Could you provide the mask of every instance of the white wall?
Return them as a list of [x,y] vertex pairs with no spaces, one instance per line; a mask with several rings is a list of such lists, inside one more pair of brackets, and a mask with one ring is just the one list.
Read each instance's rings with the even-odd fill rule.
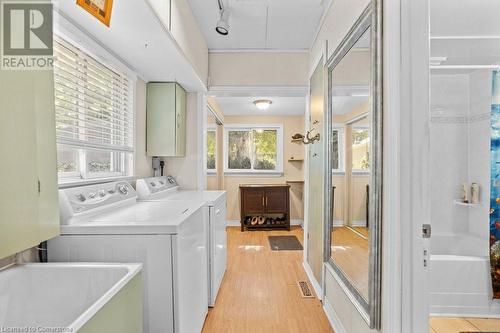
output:
[[309,60],[309,54],[306,52],[225,52],[217,53],[209,53],[209,86],[304,86],[308,85],[307,65]]
[[470,90],[469,129],[469,182],[475,182],[479,184],[480,188],[480,200],[481,206],[470,210],[468,230],[471,235],[479,236],[485,243],[483,255],[488,256],[489,222],[490,163],[490,140],[491,98],[491,85],[492,75],[491,70],[482,70],[474,72],[470,76]]
[[174,176],[181,187],[185,189],[199,189],[200,179],[203,171],[200,161],[200,149],[203,149],[199,143],[199,137],[198,135],[202,128],[200,122],[201,117],[198,114],[198,93],[187,93],[186,118],[186,152],[185,157],[166,157],[162,158],[165,162],[165,173]]
[[468,183],[468,129],[467,120],[469,105],[469,80],[468,75],[460,74],[458,75],[431,75],[431,105],[430,138],[431,142],[430,149],[430,178],[432,190],[431,195],[431,222],[434,235],[454,233],[465,233],[467,229],[468,211],[467,207],[458,207],[453,200],[460,198],[460,188],[462,183]]
[[136,117],[135,128],[136,145],[135,158],[135,176],[141,178],[153,176],[152,161],[151,157],[148,157],[146,151],[146,82],[138,78],[136,83],[135,104]]
[[[431,117],[430,130],[431,144],[430,148],[431,156],[430,170],[432,191],[431,198],[431,220],[434,236],[439,234],[474,237],[479,237],[485,245],[478,249],[474,249],[468,255],[488,256],[489,222],[489,210],[490,116],[491,94],[491,70],[481,70],[467,74],[443,75],[431,75]],[[459,206],[452,202],[461,197],[461,185],[465,182],[469,188],[472,182],[478,183],[480,190],[480,206],[469,207]]]

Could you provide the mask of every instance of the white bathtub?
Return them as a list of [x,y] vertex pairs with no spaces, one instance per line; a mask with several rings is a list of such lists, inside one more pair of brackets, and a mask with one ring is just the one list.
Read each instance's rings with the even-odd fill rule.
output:
[[459,235],[437,235],[431,237],[430,289],[431,293],[430,304],[431,315],[441,316],[500,317],[500,304],[498,300],[492,301],[492,292],[488,251],[488,242],[475,236]]
[[[61,332],[91,331],[103,324],[99,312],[105,310],[111,310],[120,312],[118,299],[135,279],[139,277],[137,301],[140,305],[142,298],[140,291],[140,264],[86,264],[44,263],[42,264],[27,264],[11,267],[0,271],[0,331],[4,332],[8,328],[62,328]],[[138,306],[139,316],[138,320],[142,320],[142,307]],[[142,328],[142,323],[138,323],[139,332]],[[133,297],[133,291],[125,297]],[[137,318],[134,313],[130,313],[131,317]]]

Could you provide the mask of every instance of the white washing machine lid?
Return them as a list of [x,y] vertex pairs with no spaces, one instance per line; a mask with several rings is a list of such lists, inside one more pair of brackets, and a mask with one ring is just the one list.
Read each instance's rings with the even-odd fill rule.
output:
[[109,212],[90,217],[88,220],[72,224],[61,226],[61,234],[149,234],[177,234],[183,222],[187,220],[191,215],[203,207],[202,203],[195,201],[177,201],[169,203],[163,202],[142,202],[119,208]]
[[203,202],[207,206],[214,206],[221,198],[225,197],[226,193],[225,191],[208,191],[184,190],[180,188],[171,176],[164,177],[158,177],[139,179],[137,182],[138,201],[163,201],[176,200],[174,201],[194,200]]
[[142,200],[140,201],[178,201],[193,200],[203,202],[207,206],[214,206],[216,202],[219,202],[220,198],[225,197],[226,193],[225,191],[201,191],[183,190],[179,189],[179,190],[166,193],[158,193],[150,198]]

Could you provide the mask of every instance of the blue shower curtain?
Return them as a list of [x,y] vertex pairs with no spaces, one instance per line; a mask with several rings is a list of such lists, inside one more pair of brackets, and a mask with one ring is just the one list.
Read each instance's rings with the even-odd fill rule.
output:
[[500,70],[493,71],[492,88],[491,123],[491,172],[490,195],[490,251],[491,273],[494,298],[500,298]]

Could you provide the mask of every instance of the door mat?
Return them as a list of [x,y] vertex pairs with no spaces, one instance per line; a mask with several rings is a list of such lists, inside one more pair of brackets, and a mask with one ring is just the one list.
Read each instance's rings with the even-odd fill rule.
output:
[[296,236],[268,236],[270,246],[273,251],[296,250],[303,250],[303,248],[300,242],[297,238]]

